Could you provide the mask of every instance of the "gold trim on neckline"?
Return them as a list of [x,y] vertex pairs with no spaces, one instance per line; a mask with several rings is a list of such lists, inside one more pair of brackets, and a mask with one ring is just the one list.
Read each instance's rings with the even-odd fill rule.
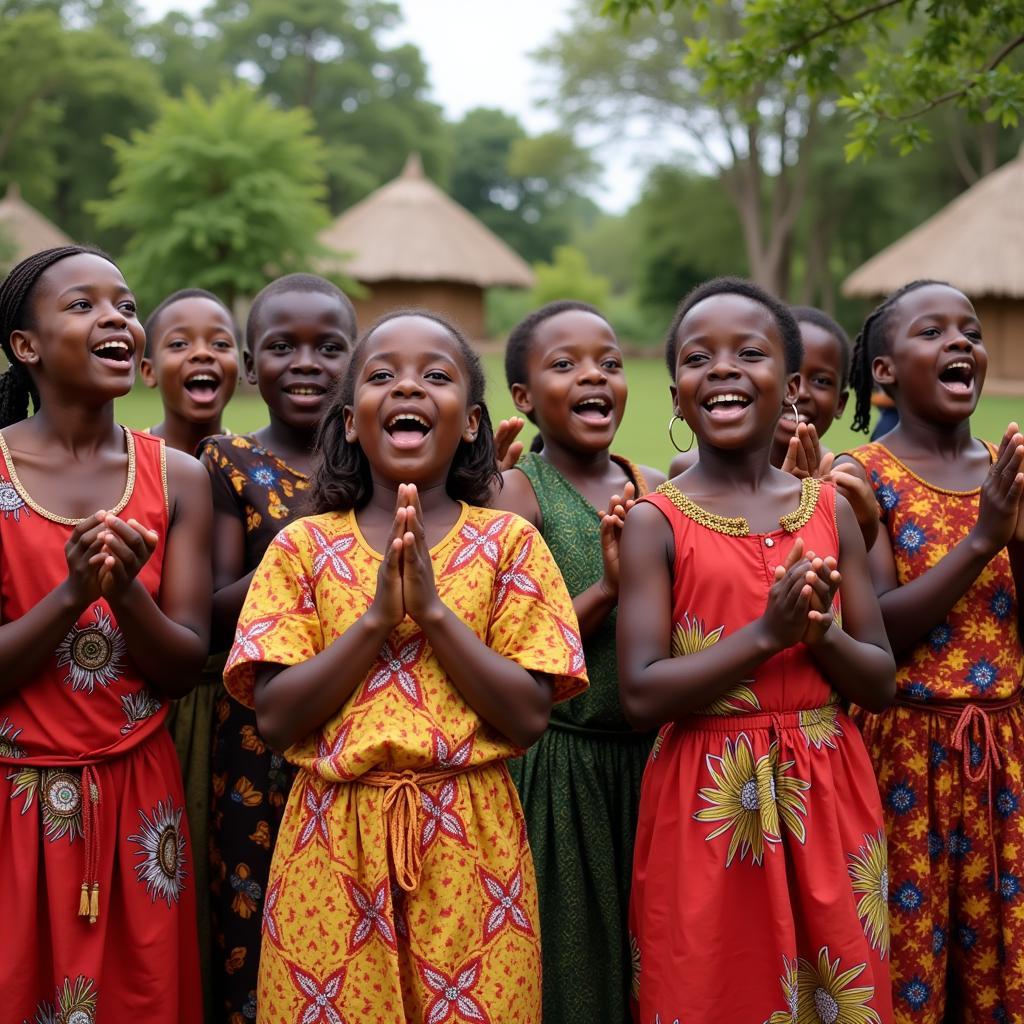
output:
[[[667,482],[660,485],[655,492],[664,495],[683,514],[700,525],[715,532],[734,537],[745,537],[751,535],[749,523],[745,517],[726,517],[706,510],[680,491],[672,484]],[[821,480],[807,476],[802,480],[800,501],[796,509],[779,518],[780,527],[788,533],[796,532],[808,523],[816,507],[821,488]]]
[[[74,518],[66,517],[53,513],[39,505],[26,490],[17,473],[14,461],[2,432],[0,432],[0,447],[12,485],[28,507],[43,518],[64,526],[78,526],[90,517]],[[136,454],[134,438],[130,430],[122,426],[125,439],[128,467],[125,489],[118,503],[108,511],[114,515],[120,515],[132,497],[136,476]]]

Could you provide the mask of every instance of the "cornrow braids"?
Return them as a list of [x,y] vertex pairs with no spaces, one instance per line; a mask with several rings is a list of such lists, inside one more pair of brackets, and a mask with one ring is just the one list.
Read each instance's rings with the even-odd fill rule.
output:
[[0,344],[10,366],[0,377],[0,428],[28,417],[29,398],[34,410],[38,410],[40,401],[38,392],[25,366],[15,357],[11,343],[11,336],[16,330],[31,329],[32,325],[30,302],[34,289],[45,272],[54,264],[71,256],[86,254],[97,255],[113,263],[106,253],[92,247],[72,245],[47,249],[31,255],[14,266],[0,284]]
[[906,284],[888,296],[868,315],[854,341],[851,361],[850,382],[855,395],[855,412],[852,424],[853,431],[868,432],[871,412],[871,398],[874,387],[874,380],[871,367],[874,359],[888,351],[890,346],[888,331],[891,316],[900,300],[907,294],[920,288],[934,285],[949,286],[944,282],[928,279],[919,279]]
[[201,298],[209,300],[222,308],[226,313],[231,324],[233,336],[237,345],[239,338],[239,329],[229,308],[217,295],[207,290],[199,288],[187,288],[176,291],[165,298],[153,310],[144,322],[145,342],[144,355],[148,358],[152,356],[152,339],[156,335],[160,319],[171,306],[180,301],[192,298]]

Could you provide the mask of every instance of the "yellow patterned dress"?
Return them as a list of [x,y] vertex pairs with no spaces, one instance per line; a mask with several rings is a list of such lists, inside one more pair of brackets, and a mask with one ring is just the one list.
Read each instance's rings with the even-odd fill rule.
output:
[[[455,687],[416,624],[407,617],[392,633],[371,671],[334,717],[285,754],[298,769],[275,848],[264,912],[257,1020],[267,1024],[291,1021],[374,1024],[462,1021],[508,1024],[539,1022],[541,976],[536,887],[521,808],[504,762],[522,752],[475,713]],[[557,701],[586,689],[585,664],[570,597],[541,535],[515,515],[463,505],[457,524],[430,552],[440,598],[490,647],[525,668],[552,676]],[[253,578],[226,673],[227,689],[242,702],[252,705],[254,666],[259,663],[294,665],[320,653],[370,608],[381,556],[366,543],[351,511],[300,519],[278,534]]]

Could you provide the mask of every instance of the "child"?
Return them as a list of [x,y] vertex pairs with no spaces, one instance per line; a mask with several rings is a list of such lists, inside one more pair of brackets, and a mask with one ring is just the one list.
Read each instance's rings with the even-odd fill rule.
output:
[[[4,1021],[146,1021],[170,1024],[201,1019],[193,876],[179,767],[165,722],[167,701],[185,693],[202,666],[208,644],[210,496],[206,475],[194,460],[166,449],[163,440],[115,424],[114,400],[131,390],[144,339],[131,293],[114,263],[97,251],[71,245],[38,253],[16,265],[0,286],[0,339],[11,366],[0,379],[0,611],[0,759],[7,768],[0,776],[0,900],[8,925],[0,966]],[[30,395],[37,412],[26,419]]]
[[159,388],[164,412],[164,420],[149,432],[166,440],[169,447],[194,455],[201,442],[209,436],[222,433],[222,415],[236,388],[238,377],[237,329],[229,310],[213,293],[200,289],[185,289],[171,294],[158,305],[145,322],[146,345],[141,367],[142,376],[148,388]]
[[919,280],[894,293],[869,316],[856,342],[853,369],[857,429],[867,430],[873,382],[877,382],[895,401],[900,422],[883,440],[852,451],[856,467],[872,482],[884,522],[869,561],[898,666],[896,706],[881,714],[856,713],[879,778],[889,839],[893,976],[897,1022],[1015,1021],[1024,1019],[1024,930],[1020,910],[1024,872],[1024,828],[1019,810],[1024,759],[1024,712],[1021,707],[1022,649],[1018,597],[1024,554],[1020,525],[1024,439],[1012,423],[997,450],[970,436],[970,418],[980,397],[988,360],[976,311],[961,292],[945,284]]
[[[214,504],[214,561],[213,650],[228,648],[253,573],[277,532],[297,516],[308,491],[311,454],[320,417],[327,407],[329,391],[348,365],[356,329],[355,314],[349,299],[332,283],[314,275],[292,274],[270,283],[253,301],[246,327],[245,369],[250,383],[256,384],[269,412],[269,424],[253,434],[211,438],[202,448],[202,460],[210,473]],[[214,972],[215,1005],[223,1020],[251,1020],[255,1013],[262,913],[273,846],[293,775],[280,755],[267,749],[258,732],[254,712],[231,699],[222,688],[215,705],[210,838],[215,955]]]
[[632,731],[619,706],[615,650],[615,609],[618,586],[618,540],[622,518],[633,498],[665,480],[662,474],[609,453],[625,408],[627,389],[619,343],[610,325],[594,307],[578,302],[553,302],[531,314],[510,333],[506,350],[506,375],[517,409],[538,426],[543,451],[530,453],[504,475],[504,487],[493,503],[520,514],[540,530],[566,580],[580,625],[590,685],[587,693],[554,709],[548,731],[510,770],[522,800],[538,879],[544,954],[544,1020],[559,1021],[628,1021],[631,974],[627,915],[633,844],[641,779],[653,736]]
[[253,579],[226,674],[229,691],[256,708],[261,732],[299,768],[275,849],[265,914],[258,1021],[326,1020],[540,1022],[540,956],[535,882],[520,806],[504,763],[541,736],[552,703],[582,691],[586,677],[571,601],[544,541],[519,517],[474,506],[488,498],[497,468],[480,361],[455,327],[429,313],[412,312],[386,316],[362,338],[322,428],[311,504],[318,514],[287,527],[275,540]]
[[775,470],[769,459],[780,413],[797,397],[801,336],[787,308],[748,281],[723,278],[700,286],[681,304],[667,336],[675,409],[696,434],[700,455],[695,466],[640,502],[628,513],[621,543],[618,645],[623,708],[638,729],[663,724],[643,780],[630,912],[640,1020],[742,1022],[825,1021],[888,1024],[891,1018],[888,964],[887,881],[881,808],[864,745],[839,703],[847,699],[880,710],[893,696],[894,665],[867,571],[863,541],[851,508],[832,485]]

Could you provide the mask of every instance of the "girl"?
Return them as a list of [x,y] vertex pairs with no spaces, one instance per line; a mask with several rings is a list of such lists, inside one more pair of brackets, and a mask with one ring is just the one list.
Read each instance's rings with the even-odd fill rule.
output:
[[[270,424],[251,435],[212,437],[202,448],[202,461],[210,473],[214,504],[214,651],[227,649],[254,570],[276,533],[298,514],[298,507],[308,493],[311,453],[319,420],[327,406],[329,390],[346,368],[355,338],[355,313],[347,297],[327,279],[298,273],[271,282],[254,300],[246,326],[245,366],[249,382],[257,385],[269,411]],[[293,775],[280,755],[267,749],[256,728],[255,715],[218,688],[213,728],[210,842],[214,942],[213,988],[219,1019],[242,1022],[255,1017],[261,922],[272,848]]]
[[517,409],[537,425],[543,450],[529,454],[504,475],[504,486],[495,503],[524,517],[542,532],[567,583],[580,624],[590,685],[587,693],[554,709],[548,731],[510,770],[523,803],[537,875],[544,946],[544,1018],[558,1022],[627,1021],[631,975],[626,916],[640,783],[652,735],[632,732],[619,707],[614,635],[618,582],[618,541],[622,517],[636,495],[663,481],[663,475],[610,454],[610,446],[625,409],[627,391],[620,347],[611,326],[595,308],[579,302],[553,302],[531,314],[510,333],[506,350],[506,375]]
[[1024,712],[1021,707],[1022,650],[1018,597],[1024,553],[1020,520],[1024,439],[1011,423],[998,450],[971,437],[969,419],[979,401],[988,360],[977,316],[966,296],[948,285],[919,280],[896,292],[869,316],[856,342],[852,375],[857,401],[855,428],[867,430],[873,382],[894,398],[900,422],[883,440],[854,450],[855,467],[873,484],[884,526],[871,553],[871,569],[898,665],[896,706],[882,714],[857,713],[878,776],[889,834],[893,975],[897,1022],[1012,1021],[1024,1019],[1024,930],[1020,910],[1024,872],[1024,825],[1020,811],[1024,757]]
[[793,1020],[885,1024],[891,1020],[885,852],[881,810],[864,744],[839,705],[844,698],[880,710],[893,696],[894,665],[867,572],[863,541],[850,505],[828,484],[775,470],[769,457],[783,402],[797,398],[801,347],[799,331],[787,308],[749,282],[722,278],[699,287],[679,306],[666,345],[675,409],[696,434],[700,456],[694,467],[633,507],[622,537],[618,651],[624,711],[639,729],[664,723],[644,776],[634,866],[631,914],[640,1021],[788,1022]]
[[[0,946],[0,983],[6,1020],[181,1022],[201,1019],[192,865],[178,763],[165,724],[167,701],[186,693],[202,666],[208,643],[210,497],[206,476],[197,464],[150,435],[127,431],[113,422],[114,399],[130,391],[144,341],[133,298],[117,267],[102,253],[71,245],[38,253],[17,265],[0,286],[0,339],[11,366],[0,380],[0,749],[0,900],[10,927]],[[30,395],[37,412],[26,419]]]
[[535,883],[521,809],[503,762],[535,741],[546,726],[551,703],[582,691],[586,673],[570,599],[542,538],[517,516],[472,506],[488,498],[495,474],[495,456],[479,360],[454,327],[431,314],[416,312],[386,316],[362,339],[322,428],[311,504],[318,514],[287,526],[271,546],[251,584],[226,674],[229,691],[256,709],[261,732],[299,768],[277,842],[266,904],[257,1020],[448,1021],[536,1022],[540,1020],[540,965]]
[[200,289],[185,289],[171,294],[158,305],[145,322],[146,343],[140,371],[147,388],[159,388],[164,414],[164,420],[149,432],[164,439],[169,447],[194,455],[205,438],[222,433],[222,413],[234,393],[238,380],[237,329],[229,310],[213,293]]

